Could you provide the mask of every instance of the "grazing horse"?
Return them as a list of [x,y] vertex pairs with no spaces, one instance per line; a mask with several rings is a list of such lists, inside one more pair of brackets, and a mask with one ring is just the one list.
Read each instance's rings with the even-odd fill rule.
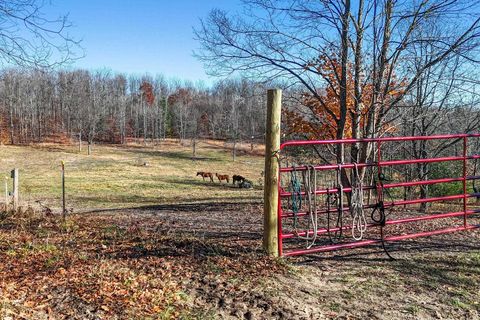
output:
[[233,181],[232,183],[235,185],[236,182],[242,183],[241,182],[245,181],[245,178],[243,176],[237,175],[233,175],[232,179]]
[[210,178],[210,181],[214,183],[213,174],[209,172],[197,172],[196,176],[200,176],[199,175],[203,178],[204,182],[206,177]]
[[216,172],[216,176],[221,184],[222,180],[228,181],[226,182],[229,183],[229,175],[220,175],[217,173]]

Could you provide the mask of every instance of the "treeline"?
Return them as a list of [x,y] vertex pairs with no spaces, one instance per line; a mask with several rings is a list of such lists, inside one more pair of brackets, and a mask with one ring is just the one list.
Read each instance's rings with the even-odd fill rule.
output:
[[0,141],[4,143],[17,144],[74,138],[78,139],[79,135],[90,143],[97,141],[113,143],[125,143],[128,138],[136,138],[145,142],[155,139],[170,137],[185,139],[205,138],[226,139],[234,141],[246,139],[262,139],[265,125],[265,89],[263,85],[251,81],[239,79],[229,80],[220,80],[210,87],[200,82],[196,83],[169,79],[161,75],[153,76],[131,76],[113,73],[107,70],[90,71],[82,70],[48,72],[40,71],[26,71],[19,69],[10,69],[2,71],[0,81]]

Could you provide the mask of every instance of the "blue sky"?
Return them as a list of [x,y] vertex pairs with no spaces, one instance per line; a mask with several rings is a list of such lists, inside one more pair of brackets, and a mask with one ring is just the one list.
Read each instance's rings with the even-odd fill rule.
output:
[[45,14],[50,17],[56,17],[61,14],[69,14],[69,20],[75,25],[69,33],[78,39],[82,39],[82,45],[85,50],[86,57],[76,62],[73,67],[92,69],[108,68],[116,72],[143,74],[147,73],[154,74],[161,73],[168,77],[174,77],[182,79],[211,81],[204,71],[202,64],[192,56],[192,51],[198,48],[198,44],[193,38],[192,27],[198,25],[200,18],[205,18],[210,10],[214,8],[224,9],[228,11],[237,11],[240,7],[240,0],[156,0],[95,0],[51,0],[51,4],[47,4],[44,9]]

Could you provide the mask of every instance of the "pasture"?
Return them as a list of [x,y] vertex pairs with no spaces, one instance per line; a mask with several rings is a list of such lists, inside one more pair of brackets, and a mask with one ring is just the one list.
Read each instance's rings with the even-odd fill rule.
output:
[[[352,319],[456,319],[460,318],[475,319],[480,316],[480,233],[474,232],[432,237],[392,244],[389,248],[396,260],[389,261],[379,246],[297,258],[279,259],[265,257],[262,253],[262,147],[241,146],[236,161],[232,163],[230,147],[222,142],[204,141],[199,146],[196,159],[192,158],[192,147],[168,140],[156,146],[129,145],[125,146],[96,145],[92,155],[88,156],[74,145],[0,146],[0,173],[6,175],[14,166],[20,169],[20,194],[23,210],[15,215],[1,214],[0,222],[0,319]],[[212,183],[194,175],[198,170],[222,174],[240,174],[254,183],[254,189],[241,189],[216,181]],[[60,163],[66,162],[67,207],[70,213],[65,223],[61,219]],[[53,210],[53,216],[45,213],[45,206]],[[25,210],[29,204],[35,210]]]
[[[260,156],[240,155],[238,161],[232,162],[231,152],[223,147],[223,142],[207,141],[201,143],[196,159],[193,159],[191,146],[183,146],[173,140],[168,140],[158,146],[144,147],[140,145],[118,146],[98,145],[94,146],[92,155],[88,156],[84,144],[82,153],[78,153],[78,145],[63,146],[51,144],[37,145],[27,147],[5,146],[1,147],[0,171],[6,175],[14,167],[20,168],[20,196],[28,203],[40,200],[49,207],[61,207],[61,186],[60,173],[61,161],[65,162],[66,171],[67,205],[76,212],[101,208],[120,208],[190,202],[207,202],[221,199],[225,201],[231,199],[242,200],[260,199],[263,192],[238,190],[232,186],[219,185],[216,176],[213,184],[204,183],[201,178],[195,176],[197,171],[208,171],[229,174],[241,173],[258,184],[263,168],[263,160]],[[242,146],[246,150],[250,150],[250,146]]]

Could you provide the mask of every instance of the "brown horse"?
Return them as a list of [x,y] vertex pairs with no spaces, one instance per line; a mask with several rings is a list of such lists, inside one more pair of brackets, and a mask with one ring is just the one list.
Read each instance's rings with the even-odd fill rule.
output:
[[217,173],[216,172],[216,176],[221,184],[222,180],[228,181],[226,182],[229,183],[229,175],[220,175]]
[[213,174],[209,172],[197,172],[196,176],[199,176],[200,175],[203,179],[205,182],[205,178],[210,178],[210,181],[213,182],[214,182]]
[[237,175],[233,175],[232,180],[234,182],[231,182],[235,185],[236,182],[242,183],[241,182],[245,181],[245,178],[243,176]]

